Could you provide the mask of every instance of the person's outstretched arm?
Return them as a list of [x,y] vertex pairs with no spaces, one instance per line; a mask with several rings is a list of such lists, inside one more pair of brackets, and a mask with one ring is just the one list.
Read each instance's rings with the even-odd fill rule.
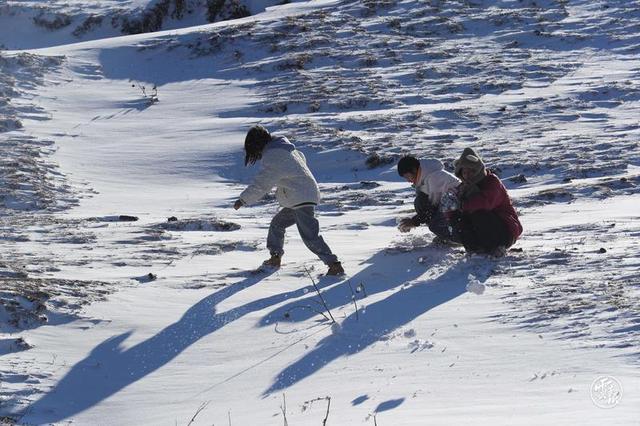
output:
[[242,205],[247,205],[254,204],[270,192],[280,179],[281,173],[280,168],[277,161],[271,160],[270,156],[264,156],[262,160],[261,169],[254,179],[253,183],[248,186],[241,194],[238,201],[242,202]]

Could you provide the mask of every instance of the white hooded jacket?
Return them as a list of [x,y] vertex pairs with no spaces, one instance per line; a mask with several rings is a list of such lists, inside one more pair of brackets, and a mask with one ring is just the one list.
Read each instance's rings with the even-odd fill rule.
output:
[[320,200],[320,195],[317,183],[306,163],[306,157],[285,137],[274,137],[264,148],[261,160],[261,169],[255,177],[254,182],[243,191],[239,198],[246,204],[252,204],[257,202],[276,186],[276,197],[281,206],[287,208],[294,208],[318,204]]
[[420,161],[420,177],[415,186],[416,190],[424,193],[429,197],[429,201],[434,205],[439,204],[443,194],[449,190],[458,187],[461,182],[456,176],[446,171],[441,161],[434,159],[427,159]]

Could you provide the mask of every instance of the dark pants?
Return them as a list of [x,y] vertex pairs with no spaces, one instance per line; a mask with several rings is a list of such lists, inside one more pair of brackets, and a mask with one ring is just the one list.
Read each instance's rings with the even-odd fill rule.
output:
[[512,245],[512,238],[507,227],[502,219],[495,212],[483,210],[472,213],[457,213],[452,220],[454,229],[454,233],[458,235],[458,239],[464,246],[467,251],[482,253],[493,253],[500,245],[506,248]]
[[421,224],[427,224],[430,231],[437,236],[443,239],[456,242],[460,242],[450,225],[448,220],[444,213],[439,210],[438,206],[431,204],[431,203],[427,195],[420,191],[416,195],[414,205],[416,212],[414,219],[416,225]]

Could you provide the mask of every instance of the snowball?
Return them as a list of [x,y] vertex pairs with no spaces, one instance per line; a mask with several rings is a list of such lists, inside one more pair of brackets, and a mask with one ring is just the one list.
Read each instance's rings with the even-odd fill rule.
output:
[[484,293],[485,289],[485,285],[476,279],[476,277],[470,274],[468,277],[469,281],[466,287],[467,291],[480,295]]

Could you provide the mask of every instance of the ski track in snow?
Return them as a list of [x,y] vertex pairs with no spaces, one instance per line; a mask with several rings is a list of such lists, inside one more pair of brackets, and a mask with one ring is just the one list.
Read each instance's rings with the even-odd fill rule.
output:
[[[0,251],[0,319],[2,323],[0,413],[13,416],[31,409],[43,413],[55,404],[55,395],[86,390],[80,409],[62,408],[49,421],[71,417],[159,370],[199,340],[241,318],[256,319],[256,329],[274,329],[281,347],[247,369],[238,368],[211,386],[187,390],[198,398],[293,349],[299,355],[275,370],[270,386],[259,390],[265,398],[278,395],[317,374],[333,362],[382,346],[404,356],[430,354],[433,364],[452,369],[461,361],[435,329],[431,335],[414,324],[417,319],[466,293],[469,282],[486,286],[484,294],[471,297],[499,299],[501,308],[486,320],[571,344],[577,351],[610,348],[632,366],[640,362],[640,311],[638,191],[640,180],[639,133],[640,38],[632,26],[640,16],[638,8],[601,2],[523,1],[517,3],[487,2],[346,1],[270,19],[250,19],[188,31],[138,36],[127,41],[100,41],[80,47],[61,47],[35,53],[0,52]],[[70,175],[54,162],[56,148],[72,140],[86,140],[146,116],[146,123],[161,123],[150,114],[170,102],[179,109],[181,83],[214,77],[221,82],[230,81],[255,93],[251,100],[217,114],[237,129],[258,121],[287,134],[304,150],[321,184],[324,200],[319,210],[325,235],[350,253],[346,264],[355,294],[342,282],[318,278],[322,265],[296,253],[281,273],[257,278],[232,262],[257,263],[262,259],[267,222],[254,219],[275,212],[275,198],[267,197],[255,210],[231,216],[222,200],[177,211],[178,221],[168,221],[170,210],[148,211],[135,222],[119,221],[113,205],[97,215],[77,207],[100,195],[92,182]],[[461,248],[432,246],[429,232],[396,237],[378,252],[347,250],[360,235],[389,235],[397,217],[410,214],[412,192],[395,176],[394,163],[404,152],[440,158],[449,166],[466,145],[477,147],[485,160],[505,180],[526,228],[523,238],[505,258],[466,257]],[[186,312],[184,317],[151,338],[122,346],[132,332],[105,341],[78,363],[30,358],[30,331],[40,326],[73,324],[88,330],[107,325],[111,319],[87,317],[88,304],[109,299],[115,291],[147,285],[212,293]],[[263,283],[292,282],[298,286],[218,313],[216,305],[265,278]],[[121,357],[114,384],[85,390],[87,377],[100,378],[100,364],[110,362],[111,350]],[[184,158],[156,159],[159,168],[171,165],[200,180],[207,166],[186,162],[202,154],[185,149]],[[370,406],[370,415],[394,410],[406,400],[363,394],[350,404]],[[326,322],[305,268],[320,284],[325,302],[341,324],[334,332],[315,329]],[[219,168],[220,185],[232,197],[247,180],[228,167]],[[569,370],[530,371],[529,384],[569,375]],[[153,105],[130,84],[157,85],[161,104]],[[369,369],[386,377],[377,386],[402,369],[381,363]],[[64,107],[65,88],[90,105]],[[56,128],[56,120],[65,113],[73,117],[74,128]],[[166,353],[162,358],[141,362],[148,350]],[[306,399],[302,411],[317,409],[324,403]],[[91,100],[91,89],[111,98]],[[207,133],[207,125],[196,121],[197,131]],[[202,326],[191,336],[191,321]],[[140,367],[128,378],[129,364]],[[205,93],[215,98],[224,87]],[[410,398],[420,398],[424,391],[418,388]],[[202,97],[200,85],[189,94]],[[123,61],[136,61],[136,66],[122,66]]]

